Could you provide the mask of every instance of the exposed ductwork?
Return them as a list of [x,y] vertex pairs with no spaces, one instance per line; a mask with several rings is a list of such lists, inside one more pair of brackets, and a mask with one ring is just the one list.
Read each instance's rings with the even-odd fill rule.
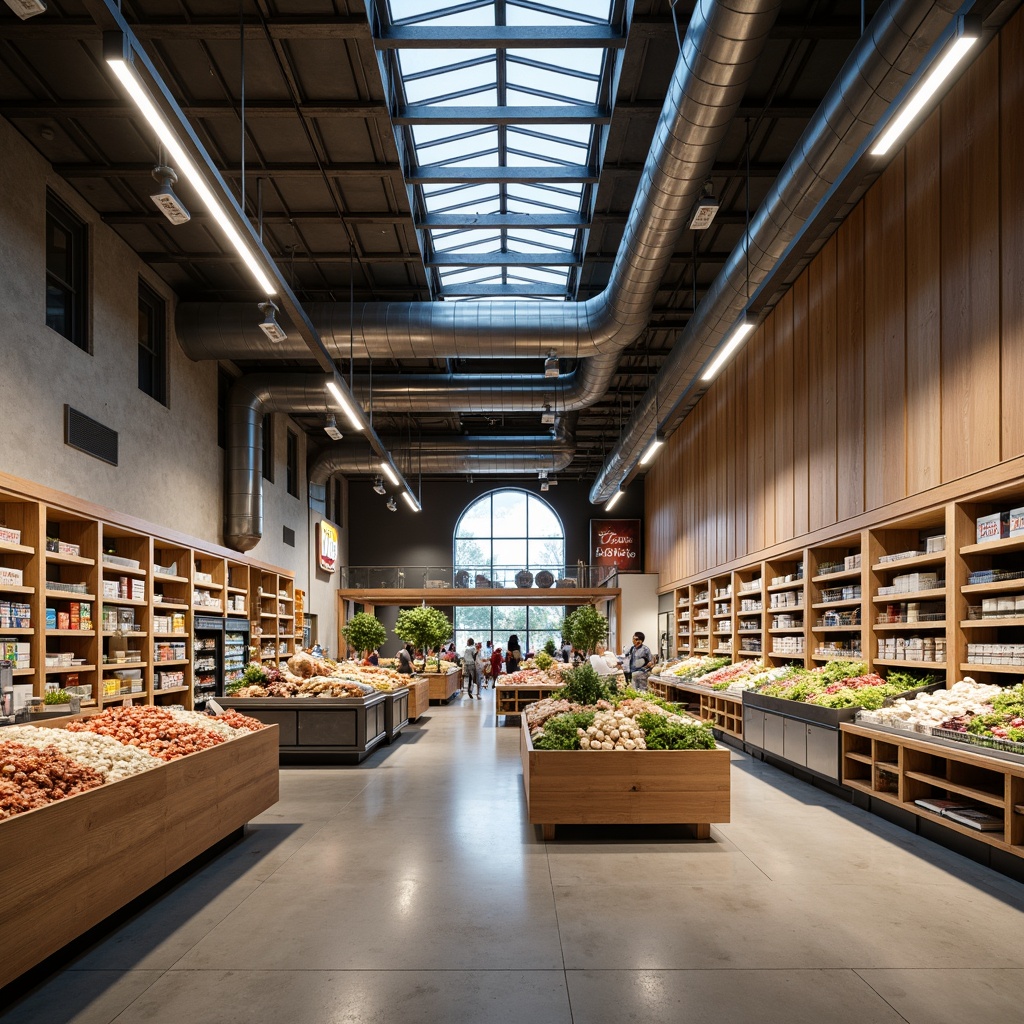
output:
[[[605,395],[622,350],[646,328],[658,288],[686,223],[686,218],[712,168],[719,146],[736,111],[780,7],[780,0],[699,0],[691,18],[606,290],[581,303],[549,303],[540,301],[383,303],[312,303],[304,306],[332,355],[343,362],[351,353],[356,359],[543,358],[550,350],[560,357],[584,359],[577,371],[560,379],[510,384],[508,375],[467,379],[440,375],[373,378],[375,408],[446,412],[527,410],[539,408],[542,395],[551,395],[553,408],[569,411],[590,405]],[[182,349],[192,359],[271,360],[306,358],[306,346],[290,341],[272,345],[259,330],[251,304],[183,303],[178,307],[177,332]]]
[[592,503],[604,503],[631,473],[656,430],[664,425],[666,412],[676,410],[679,418],[694,405],[702,392],[700,372],[747,307],[747,295],[766,279],[820,202],[850,166],[860,146],[954,18],[959,7],[949,0],[889,0],[877,13],[799,141],[751,223],[748,244],[746,239],[736,248],[698,307],[604,464],[589,494]]
[[[227,399],[226,487],[224,539],[227,546],[246,552],[258,543],[263,533],[262,426],[264,414],[275,412],[325,415],[328,410],[324,387],[330,375],[314,374],[253,374],[234,381]],[[554,474],[566,468],[573,458],[576,444],[564,420],[557,422],[550,437],[467,437],[397,441],[390,449],[393,461],[404,471],[434,473],[515,474],[545,470]],[[323,484],[331,473],[340,472],[374,475],[380,472],[380,457],[365,445],[342,445],[328,447],[314,462],[310,472],[310,484]]]
[[[564,470],[572,460],[575,450],[575,441],[570,431],[560,425],[550,438],[524,437],[490,437],[428,438],[415,442],[396,442],[391,449],[392,457],[411,477],[413,473],[450,474],[511,475],[544,471],[553,474]],[[310,467],[309,479],[310,485],[323,486],[331,474],[372,475],[379,472],[379,460],[363,446],[334,445],[320,452]]]

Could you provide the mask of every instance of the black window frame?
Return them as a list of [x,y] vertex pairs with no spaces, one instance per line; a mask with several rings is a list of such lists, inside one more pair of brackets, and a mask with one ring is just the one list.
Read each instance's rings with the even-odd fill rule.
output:
[[298,434],[289,428],[286,433],[286,488],[289,495],[298,498],[299,494],[298,438]]
[[[61,200],[53,193],[47,190],[46,203],[45,251],[46,255],[44,311],[46,325],[81,350],[91,354],[88,326],[88,255],[89,239],[87,225]],[[58,275],[50,269],[51,239],[55,225],[68,236],[69,251],[66,256],[70,271],[70,281]],[[66,297],[65,318],[65,330],[59,327],[51,320],[49,297],[51,288],[57,289]]]
[[[140,324],[138,343],[138,383],[139,389],[164,406],[168,406],[168,384],[167,319],[167,302],[140,277],[138,285],[139,318]],[[144,364],[147,359],[151,364],[151,376],[152,390],[144,385]],[[151,341],[148,347],[142,337],[141,324],[145,315]]]

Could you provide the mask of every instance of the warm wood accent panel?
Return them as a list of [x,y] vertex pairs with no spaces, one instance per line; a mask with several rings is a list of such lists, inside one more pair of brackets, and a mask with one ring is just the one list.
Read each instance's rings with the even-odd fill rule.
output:
[[1024,240],[1024,136],[1021,117],[1024,105],[1024,20],[1018,16],[1004,29],[1001,39],[1001,109],[1000,126],[1001,192],[1002,344],[1001,348],[1002,394],[1001,410],[1002,430],[1002,458],[1007,459],[1024,453],[1024,403],[1021,399],[1021,385],[1024,380]]
[[[647,571],[658,571],[665,587],[781,545],[801,547],[801,541],[931,492],[948,488],[962,478],[1000,478],[1000,465],[1024,454],[1024,407],[1019,394],[1024,364],[1024,131],[1024,14],[1020,12],[983,51],[829,239],[668,443],[646,478],[648,520]],[[666,536],[660,511],[666,504],[675,510]]]
[[[838,276],[842,284],[837,297],[838,330],[837,377],[839,388],[837,414],[837,514],[840,520],[863,512],[865,504],[864,298],[864,211],[862,203],[856,207],[837,232]],[[812,386],[811,401],[815,398]]]
[[942,104],[940,162],[941,183],[942,395],[942,463],[944,480],[964,475],[1000,460],[999,358],[999,104],[993,100],[998,96],[998,41],[994,41],[969,68]]
[[907,489],[909,493],[918,492],[941,483],[941,331],[939,178],[940,117],[936,111],[909,141],[906,150],[906,259]]

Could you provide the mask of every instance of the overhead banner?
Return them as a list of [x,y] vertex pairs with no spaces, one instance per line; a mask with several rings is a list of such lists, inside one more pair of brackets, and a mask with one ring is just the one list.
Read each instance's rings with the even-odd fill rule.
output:
[[602,567],[615,568],[622,572],[642,572],[641,551],[641,519],[622,519],[602,520],[590,519],[591,553],[591,564]]
[[317,524],[318,546],[318,564],[321,569],[329,573],[333,573],[337,567],[339,548],[337,529],[331,524],[322,520]]

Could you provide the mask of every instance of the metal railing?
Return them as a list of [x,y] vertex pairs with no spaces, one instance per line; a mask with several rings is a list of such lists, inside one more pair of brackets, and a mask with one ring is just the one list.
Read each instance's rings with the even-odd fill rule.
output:
[[518,566],[350,566],[341,568],[340,587],[344,589],[587,589],[616,585],[617,570],[611,567],[579,564],[571,566],[544,566],[528,569]]

